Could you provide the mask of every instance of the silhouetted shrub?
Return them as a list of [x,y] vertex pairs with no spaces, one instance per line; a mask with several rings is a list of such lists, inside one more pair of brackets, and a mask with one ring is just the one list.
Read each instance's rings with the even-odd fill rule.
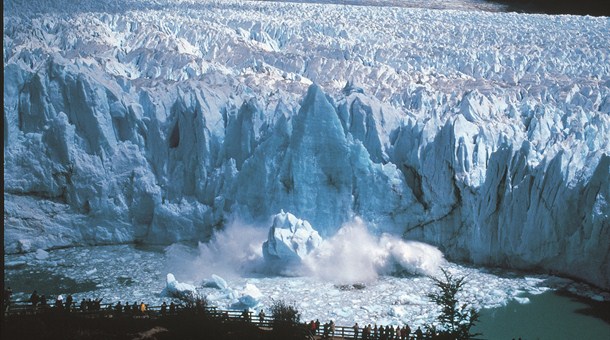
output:
[[456,295],[462,290],[465,283],[465,277],[455,278],[444,269],[441,269],[444,276],[444,280],[433,278],[438,291],[428,294],[428,298],[441,307],[441,313],[437,318],[443,328],[439,331],[433,326],[429,327],[432,333],[437,333],[432,337],[435,339],[469,339],[481,333],[470,333],[471,328],[478,322],[479,314],[474,308],[468,308],[467,304],[460,305]]

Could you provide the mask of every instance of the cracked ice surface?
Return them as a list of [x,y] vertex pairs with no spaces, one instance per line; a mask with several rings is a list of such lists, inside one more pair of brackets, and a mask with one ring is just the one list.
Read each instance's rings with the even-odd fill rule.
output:
[[480,264],[557,272],[586,280],[601,287],[610,288],[610,182],[610,19],[572,16],[525,15],[512,13],[281,2],[130,0],[109,2],[56,0],[43,2],[11,1],[3,2],[5,249],[11,253],[70,246],[130,243],[167,244],[184,241],[204,241],[236,214],[248,223],[265,223],[282,209],[308,222],[324,238],[330,237],[347,221],[359,215],[376,234],[388,233],[440,247],[446,257]]

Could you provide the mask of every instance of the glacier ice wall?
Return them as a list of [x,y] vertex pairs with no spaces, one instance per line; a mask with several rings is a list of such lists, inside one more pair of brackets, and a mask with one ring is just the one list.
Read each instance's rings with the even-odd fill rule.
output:
[[437,245],[448,257],[483,264],[558,272],[610,288],[609,166],[610,153],[610,18],[600,18],[308,4],[163,0],[104,3],[55,0],[34,5],[27,2],[5,2],[3,15],[4,89],[4,200],[5,251],[14,252],[84,244],[110,244],[128,242],[161,243],[207,239],[233,215],[256,224],[283,210],[309,221],[324,238],[333,235],[343,223],[359,215],[376,234],[386,232]]

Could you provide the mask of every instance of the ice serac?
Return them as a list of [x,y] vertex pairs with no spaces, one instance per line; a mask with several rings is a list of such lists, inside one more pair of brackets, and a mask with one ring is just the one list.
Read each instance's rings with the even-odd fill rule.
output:
[[164,244],[180,241],[205,241],[235,215],[247,223],[265,223],[281,209],[310,222],[322,237],[334,236],[340,226],[358,216],[378,235],[387,233],[435,245],[449,257],[484,264],[558,272],[610,288],[609,166],[610,148],[610,42],[607,38],[610,22],[607,18],[448,11],[371,6],[364,7],[232,1],[135,0],[109,3],[89,0],[74,3],[59,0],[39,2],[5,1],[3,28],[4,66],[4,249],[10,253],[69,246],[136,242]]
[[349,217],[349,213],[352,203],[351,195],[352,189],[352,169],[349,158],[349,149],[346,136],[336,111],[329,98],[318,85],[312,85],[309,89],[300,109],[293,122],[293,130],[283,171],[286,175],[288,181],[294,183],[288,189],[292,191],[291,197],[292,211],[303,218],[312,220],[323,236],[331,234],[337,229],[339,225]]
[[283,264],[288,265],[298,264],[309,254],[321,244],[322,239],[316,230],[314,230],[308,221],[302,220],[289,213],[283,211],[278,214],[274,215],[272,225],[269,230],[268,239],[263,244],[263,254],[266,261],[273,265]]

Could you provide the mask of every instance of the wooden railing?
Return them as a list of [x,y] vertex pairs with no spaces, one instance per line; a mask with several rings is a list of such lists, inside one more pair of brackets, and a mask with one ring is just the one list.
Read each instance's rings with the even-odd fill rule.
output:
[[[274,316],[265,315],[262,319],[252,311],[234,310],[221,310],[214,306],[188,307],[180,304],[176,305],[173,314],[168,304],[163,313],[162,306],[146,306],[146,311],[142,314],[139,303],[135,310],[133,305],[129,305],[131,310],[125,312],[123,305],[120,313],[116,308],[116,304],[100,304],[99,308],[87,309],[80,309],[80,303],[73,304],[69,310],[64,307],[60,309],[50,305],[40,306],[42,305],[33,306],[30,302],[14,301],[4,310],[4,316],[21,315],[30,315],[46,313],[70,313],[70,315],[86,317],[100,317],[113,318],[118,317],[151,318],[171,317],[188,311],[201,314],[203,316],[230,322],[249,322],[265,329],[273,329],[275,322]],[[375,335],[372,330],[368,336],[364,337],[363,328],[359,326],[357,334],[353,326],[335,326],[333,332],[328,327],[326,335],[328,339],[382,339],[379,332]],[[324,326],[320,325],[318,329],[312,329],[309,323],[297,325],[306,338],[313,339],[324,338]],[[405,338],[395,334],[390,338],[387,334],[383,339],[390,340],[401,339],[418,339],[412,332],[411,334]],[[420,339],[427,339],[425,335]]]

